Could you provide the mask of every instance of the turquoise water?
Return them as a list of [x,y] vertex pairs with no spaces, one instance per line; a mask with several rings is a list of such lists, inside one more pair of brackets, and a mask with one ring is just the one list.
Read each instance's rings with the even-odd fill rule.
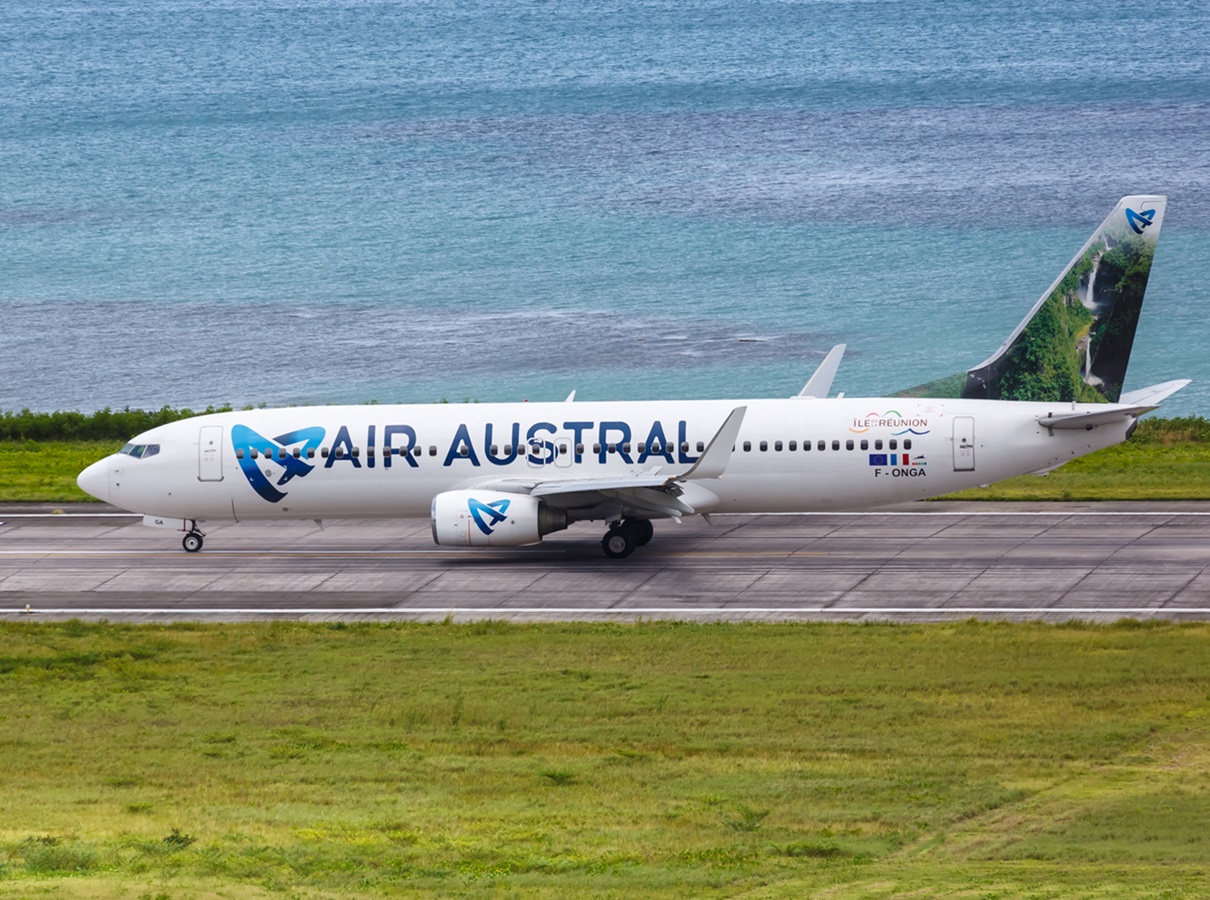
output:
[[1210,9],[1200,3],[1010,2],[994,6],[913,2],[637,3],[73,2],[9,0],[0,16],[0,409],[464,399],[652,398],[793,395],[834,342],[850,344],[835,387],[851,395],[889,392],[975,365],[996,348],[1123,193],[1167,192],[1170,201],[1126,389],[1181,376],[1198,381],[1165,405],[1170,414],[1210,414]]

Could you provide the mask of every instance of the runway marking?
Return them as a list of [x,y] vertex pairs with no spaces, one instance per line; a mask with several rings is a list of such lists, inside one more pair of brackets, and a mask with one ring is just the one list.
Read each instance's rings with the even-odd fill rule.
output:
[[[415,558],[480,560],[505,559],[512,561],[547,560],[553,556],[566,556],[571,551],[554,547],[545,547],[536,553],[497,551],[492,552],[456,550],[347,550],[315,551],[288,549],[269,551],[247,550],[210,550],[199,556],[187,555],[176,549],[146,550],[58,550],[49,549],[0,550],[0,557],[37,559],[46,558],[168,558],[188,561],[234,557],[243,558],[284,559],[293,557],[318,558]],[[671,549],[647,553],[643,557],[660,559],[703,556],[713,558],[827,557],[834,554],[826,551],[774,550],[731,551],[679,550]],[[592,555],[591,562],[602,562]]]
[[13,609],[0,611],[0,615],[180,615],[184,616],[245,615],[381,615],[385,616],[486,614],[499,615],[641,615],[665,615],[690,616],[723,614],[734,615],[875,615],[879,614],[912,615],[950,614],[961,615],[1005,614],[1014,615],[1175,614],[1210,615],[1210,607],[1022,607],[725,607],[695,608],[669,607],[598,608],[520,607],[394,607],[328,608],[143,608],[103,607]]
[[25,519],[42,518],[61,519],[84,518],[122,518],[139,519],[143,517],[139,514],[129,513],[117,513],[98,512],[94,513],[14,513],[4,514],[11,519]]

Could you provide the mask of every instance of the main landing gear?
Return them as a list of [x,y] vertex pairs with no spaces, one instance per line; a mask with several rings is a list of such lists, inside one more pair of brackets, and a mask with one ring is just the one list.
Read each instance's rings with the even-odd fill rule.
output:
[[202,549],[204,535],[197,526],[196,521],[191,521],[190,526],[190,531],[183,536],[182,541],[183,548],[186,552],[195,553]]
[[638,547],[647,545],[653,537],[654,529],[650,520],[638,518],[629,518],[612,524],[601,542],[602,548],[607,557],[617,559],[628,557]]

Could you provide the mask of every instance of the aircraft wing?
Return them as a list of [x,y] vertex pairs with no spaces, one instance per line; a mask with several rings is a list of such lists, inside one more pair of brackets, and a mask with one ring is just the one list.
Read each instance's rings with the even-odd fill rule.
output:
[[526,493],[532,496],[549,498],[553,505],[569,508],[589,508],[615,501],[628,508],[662,516],[677,518],[696,513],[695,507],[682,498],[685,493],[684,485],[687,481],[722,477],[731,456],[746,410],[742,405],[733,410],[692,467],[681,475],[660,475],[660,466],[641,472],[615,476],[583,478],[568,478],[498,479],[482,484],[483,488],[508,492]]

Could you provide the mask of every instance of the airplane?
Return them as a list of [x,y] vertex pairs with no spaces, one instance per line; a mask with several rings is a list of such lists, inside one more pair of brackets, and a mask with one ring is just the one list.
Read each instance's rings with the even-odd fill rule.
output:
[[626,558],[653,538],[653,521],[726,513],[778,513],[861,509],[932,497],[1028,473],[1046,473],[1078,457],[1126,440],[1142,415],[1190,382],[1182,379],[1123,393],[1122,386],[1167,198],[1135,194],[1122,199],[995,353],[973,369],[881,398],[828,397],[846,345],[834,347],[796,397],[784,399],[575,402],[575,391],[564,402],[293,407],[226,412],[190,418],[150,429],[79,474],[78,486],[98,499],[144,516],[145,525],[183,531],[182,548],[191,553],[203,549],[203,523],[347,517],[430,517],[434,542],[440,546],[511,547],[533,544],[580,521],[605,522],[602,550],[610,558]]

